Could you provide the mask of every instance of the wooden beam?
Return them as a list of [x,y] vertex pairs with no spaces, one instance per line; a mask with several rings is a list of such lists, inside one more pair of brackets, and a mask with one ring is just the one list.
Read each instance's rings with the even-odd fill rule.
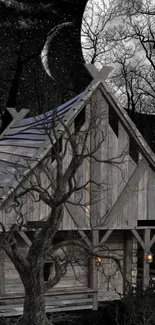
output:
[[15,119],[18,114],[18,113],[15,108],[11,107],[8,107],[6,108],[8,112],[9,112],[13,119]]
[[[93,268],[92,272],[93,270],[92,289],[97,290],[98,290],[98,269],[97,269],[94,258],[93,259]],[[94,246],[97,246],[99,242],[99,232],[98,230],[94,230],[92,234],[92,241]],[[93,310],[97,310],[98,308],[98,291],[97,292],[93,294]]]
[[26,234],[22,231],[21,231],[18,233],[20,236],[24,241],[28,247],[30,247],[32,243]]
[[143,175],[145,171],[149,166],[147,161],[143,158],[141,160],[135,169],[127,183],[123,189],[121,193],[113,206],[109,212],[106,216],[106,220],[110,220],[110,224],[108,224],[109,227],[113,226],[115,219],[121,214],[121,210],[123,206],[129,199],[129,197],[133,192],[136,188],[138,183]]
[[151,248],[155,241],[155,233],[150,241],[149,246],[149,250]]
[[[65,207],[70,216],[79,230],[84,229],[88,229],[88,226],[83,216],[82,218],[80,217],[79,219],[79,217],[76,213],[75,215],[73,210],[71,213],[70,209],[69,209],[67,204],[65,204]],[[78,205],[77,206],[78,208]]]
[[[72,213],[70,215],[73,220],[75,223],[78,229],[88,229],[88,226],[83,216],[83,218],[80,218],[76,215]],[[78,209],[78,206],[77,207]]]
[[21,110],[18,114],[18,111],[14,118],[4,131],[1,133],[0,138],[0,139],[4,137],[3,136],[7,134],[11,127],[13,127],[13,126],[16,122],[21,120],[29,113],[29,109],[21,109]]
[[1,248],[0,250],[0,294],[4,294],[5,292],[5,283],[4,268],[4,252]]
[[145,249],[145,244],[143,240],[141,238],[137,231],[138,230],[133,229],[131,230],[133,234],[139,243],[142,248]]
[[92,77],[94,79],[96,80],[94,81],[101,80],[106,80],[106,79],[109,75],[113,69],[113,67],[108,66],[104,66],[100,69],[102,70],[98,70],[95,66],[94,64],[85,64],[85,66]]
[[[95,290],[94,294],[93,295],[93,310],[97,310],[98,308],[98,271],[97,267],[95,263],[95,259],[93,258],[91,258],[89,262],[88,273],[88,285],[89,285],[91,289]],[[99,231],[97,230],[93,230],[92,233],[92,243],[94,246],[98,246],[99,240]]]
[[93,246],[92,245],[91,241],[89,239],[86,235],[83,230],[78,230],[78,231],[83,239],[84,239],[88,246],[89,247]]
[[130,231],[126,231],[128,232],[125,232],[124,241],[124,253],[123,264],[124,270],[123,289],[123,293],[126,294],[129,292],[130,287],[132,284],[132,269],[133,257],[132,259],[133,253],[133,237],[131,232]]
[[107,241],[107,240],[110,236],[113,231],[112,229],[109,229],[104,235],[100,241],[99,245],[101,245]]
[[150,270],[150,266],[148,262],[147,264],[146,257],[146,253],[148,253],[152,245],[154,244],[155,240],[155,235],[153,236],[151,240],[150,239],[150,228],[148,228],[144,230],[144,241],[142,240],[137,231],[138,230],[131,230],[137,240],[143,249],[144,253],[143,251],[143,288],[146,289],[149,285],[150,276],[149,272]]
[[147,263],[145,256],[145,255],[148,251],[150,246],[150,229],[145,229],[144,234],[144,239],[145,247],[144,251],[143,266],[143,288],[146,289],[149,285],[149,273],[150,267],[149,263]]
[[[75,223],[77,227],[77,230],[81,236],[85,241],[87,243],[88,247],[92,246],[92,243],[91,242],[84,232],[81,228],[89,229],[88,228],[86,223],[84,219],[85,218],[78,218],[77,215],[76,215],[73,213],[71,213],[67,206],[67,204],[65,207],[70,216]],[[82,225],[81,223],[82,221]]]

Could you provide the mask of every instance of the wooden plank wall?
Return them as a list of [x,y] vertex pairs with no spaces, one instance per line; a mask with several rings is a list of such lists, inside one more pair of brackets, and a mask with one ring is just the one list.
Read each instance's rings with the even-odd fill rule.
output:
[[[80,250],[79,252],[75,252],[75,254],[76,258],[80,258],[80,254],[82,259],[78,262],[73,261],[72,263],[68,265],[67,272],[67,273],[60,281],[56,286],[56,288],[60,288],[75,287],[87,287],[88,283],[88,277],[87,258],[86,260],[83,253],[83,258],[82,256]],[[6,282],[2,281],[3,286],[5,282],[5,291],[6,294],[15,293],[22,293],[24,292],[24,288],[17,271],[7,255],[5,253],[4,256],[4,266],[3,273],[5,277],[5,281]],[[28,248],[22,239],[18,238],[18,246],[19,252],[25,256],[27,254]],[[61,255],[62,255],[62,251],[57,251],[56,254]],[[51,276],[55,275],[54,274],[54,270],[51,270]],[[1,269],[0,267],[0,271],[1,273]]]
[[[121,267],[123,272],[124,246],[124,237],[125,235],[123,231],[114,231],[105,244],[104,248],[104,253],[105,257],[102,261],[102,266],[96,266],[98,273],[98,279],[99,299],[103,300],[105,299],[110,299],[110,296],[114,296],[116,292],[123,294],[123,278],[121,273],[117,265],[113,259],[109,258],[111,256],[117,258],[120,262]],[[71,265],[68,265],[67,273],[55,287],[60,289],[72,287],[72,289],[75,287],[88,287],[88,263],[87,259],[80,252],[76,256],[76,258],[81,256],[81,259],[78,263],[73,261]],[[4,260],[5,282],[5,294],[16,293],[23,293],[24,289],[21,281],[18,274],[9,258],[5,254]],[[135,239],[133,242],[133,253],[132,280],[134,285],[136,279],[136,265],[137,261],[136,258],[137,244]],[[27,252],[27,248],[21,238],[18,242],[19,246],[19,251],[25,255]],[[54,271],[52,271],[51,276],[54,275]]]
[[[107,192],[108,199],[107,210],[109,210],[115,202],[117,198],[118,194],[118,173],[119,171],[116,163],[112,164],[110,163],[106,166],[108,166],[107,170],[108,174]],[[118,148],[119,143],[118,139],[116,135],[112,129],[110,125],[108,125],[108,142],[107,146],[108,154],[108,158],[112,163],[112,158],[115,162],[116,161],[119,153]]]
[[[118,156],[120,156],[119,160],[123,162],[117,167],[118,177],[118,194],[119,196],[121,192],[126,184],[129,177],[129,137],[127,133],[124,129],[121,123],[119,121],[118,126]],[[117,227],[124,221],[128,220],[128,204],[124,206],[123,205],[122,210],[117,219],[115,225]]]
[[[124,247],[125,242],[126,238],[126,231],[114,231],[105,244],[105,255],[112,256],[119,260],[121,268],[121,271],[118,266],[114,260],[109,258],[103,258],[102,265],[98,267],[98,281],[99,295],[99,299],[103,300],[108,297],[112,297],[114,299],[118,297],[123,294],[123,288],[126,275],[125,272],[124,257],[126,256],[123,254],[131,254],[131,259],[129,259],[131,263],[130,268],[131,273],[130,276],[130,281],[127,273],[127,278],[130,282],[130,285],[135,286],[137,277],[137,241],[131,233],[132,247],[131,252],[125,252]],[[123,276],[121,275],[123,271]]]
[[[147,218],[145,219],[154,220],[155,220],[155,173],[150,167],[149,170],[145,177],[145,182],[143,187],[143,191],[145,196],[146,197],[145,202],[147,201],[148,203],[146,209],[147,207]],[[138,219],[142,219],[142,217]],[[147,184],[148,186],[145,185]],[[145,220],[144,216],[143,217]]]
[[5,255],[4,263],[5,277],[5,294],[19,293],[23,293],[24,292],[24,288],[21,281],[17,271],[16,270],[9,258]]
[[1,248],[0,250],[0,294],[3,294],[5,289],[5,284],[4,269],[4,252]]
[[[105,223],[105,215],[107,211],[108,207],[108,201],[109,195],[107,191],[108,177],[108,164],[102,162],[108,160],[108,105],[106,101],[103,97],[99,89],[92,99],[91,104],[90,102],[91,108],[91,114],[90,118],[97,121],[97,127],[95,131],[91,132],[90,137],[90,152],[94,152],[93,155],[96,159],[90,158],[90,167],[91,171],[90,175],[92,180],[90,193],[91,197],[91,223],[90,225],[92,228],[97,227],[102,227]],[[98,142],[101,145],[97,149]]]
[[[97,90],[90,102],[86,107],[86,120],[82,127],[82,131],[88,126],[90,117],[93,118],[93,114],[100,117],[101,121],[100,125],[104,134],[104,140],[100,147],[95,154],[101,160],[111,161],[111,163],[98,163],[91,158],[91,163],[88,159],[81,165],[76,175],[80,185],[84,184],[89,178],[91,173],[93,181],[103,184],[100,188],[95,185],[91,185],[91,194],[87,186],[87,191],[82,190],[73,194],[70,199],[73,203],[80,201],[78,206],[70,204],[65,205],[68,209],[64,208],[64,215],[63,222],[61,226],[61,230],[73,229],[78,229],[70,215],[74,215],[79,220],[84,220],[80,227],[84,229],[90,226],[90,209],[92,214],[97,221],[99,227],[103,228],[133,228],[137,226],[137,220],[148,219],[154,219],[155,201],[154,193],[155,185],[155,173],[151,168],[145,171],[138,184],[136,189],[132,190],[128,198],[128,202],[124,203],[114,222],[106,218],[107,213],[112,207],[126,185],[132,173],[136,169],[137,165],[130,153],[130,148],[131,138],[126,130],[120,121],[118,121],[118,132],[116,132],[110,124],[109,109],[109,105],[99,90]],[[25,219],[35,221],[42,219],[46,219],[50,211],[47,205],[42,202],[33,202],[29,197],[22,208]],[[7,208],[11,202],[9,199],[3,206],[3,209],[0,214],[0,220],[9,226],[15,221],[15,215],[7,211]],[[100,128],[98,128],[98,132],[95,139],[93,131],[88,140],[87,146],[92,148],[97,138],[100,137]],[[41,175],[41,183],[46,189],[49,185],[48,178],[42,170]],[[65,171],[71,159],[70,149],[68,145],[66,157],[63,166]],[[71,135],[74,131],[74,121],[70,127]],[[143,158],[139,152],[139,160]],[[51,166],[54,171],[55,162]],[[63,140],[63,146],[65,146],[65,137]],[[90,200],[91,202],[91,210],[90,207]]]
[[[88,224],[89,226],[89,220],[87,220],[86,213],[86,193],[85,188],[82,188],[82,189],[78,191],[73,193],[69,199],[70,203],[65,204],[63,221],[62,224],[61,229],[64,230],[70,229],[72,230],[77,229],[77,227],[72,218],[73,215],[74,217],[80,221],[80,219],[84,219],[87,226]],[[86,159],[78,169],[75,176],[77,184],[77,186],[85,187],[86,179],[86,170],[87,162]],[[64,159],[63,165],[64,173],[67,168],[68,167],[72,157],[71,148],[69,142],[67,149],[66,155]],[[85,122],[82,126],[80,132],[81,130],[81,137],[85,137],[84,136],[82,132],[84,132],[86,128],[87,119],[87,117]],[[73,134],[75,130],[75,129],[74,121],[70,127],[70,133]],[[79,153],[81,148],[80,143],[80,137],[79,139],[78,147]],[[67,141],[67,138],[66,138],[63,145],[65,146],[65,142]],[[87,171],[88,171],[89,174],[89,168]]]
[[[114,294],[115,292],[122,293],[123,291],[123,279],[120,271],[116,263],[113,259],[109,258],[103,258],[101,267],[100,265],[98,271],[98,279],[99,297],[104,300],[104,296],[111,295],[109,294]],[[112,256],[118,259],[123,270],[124,245],[124,233],[119,231],[115,231],[109,238],[105,244],[105,253],[104,251],[105,256]]]
[[[138,220],[145,220],[149,217],[148,212],[148,208],[151,212],[152,210],[152,193],[151,188],[153,184],[152,184],[154,181],[154,179],[150,180],[150,184],[148,184],[148,170],[146,170],[141,179],[138,185]],[[148,206],[149,204],[150,206],[150,207]],[[154,174],[153,172],[153,174],[152,177]],[[150,198],[149,196],[150,194]]]
[[[4,255],[4,265],[5,283],[5,294],[18,293],[22,293],[24,292],[24,288],[21,280],[14,266],[7,255],[5,253]],[[18,239],[18,246],[19,252],[23,254],[25,256],[27,253],[28,249],[23,240],[22,239]]]
[[82,266],[78,265],[75,263],[71,264],[73,265],[68,265],[67,272],[66,274],[55,287],[56,288],[65,288],[69,287],[73,289],[75,288],[73,287],[87,287],[88,285],[88,276],[87,278],[88,271],[86,266]]
[[[99,164],[91,163],[91,170],[93,170],[93,179],[97,182],[102,182],[102,189],[98,190],[98,201],[91,209],[95,219],[98,215],[98,226],[105,228],[132,228],[136,226],[137,222],[136,223],[138,212],[139,199],[138,192],[139,186],[137,183],[137,188],[131,191],[128,202],[125,202],[114,223],[110,220],[106,218],[106,215],[115,203],[136,167],[137,163],[133,159],[129,151],[130,143],[131,139],[120,121],[118,121],[118,131],[116,126],[113,128],[109,123],[110,119],[109,112],[109,106],[105,99],[101,95],[99,91],[93,101],[96,101],[98,110],[103,113],[104,111],[104,117],[102,123],[102,128],[105,132],[105,137],[101,147],[96,154],[102,160],[109,160],[109,163],[103,163]],[[91,200],[93,205],[93,189],[92,187]]]
[[[67,272],[67,273],[55,287],[56,288],[63,288],[72,287],[87,287],[88,282],[87,279],[87,268],[83,266],[77,265],[73,263],[73,265],[68,265]],[[22,293],[24,292],[24,288],[17,271],[16,270],[9,258],[5,255],[4,263],[5,277],[5,294],[18,293]],[[25,253],[25,249],[23,248],[19,250],[24,252],[22,253]]]
[[[66,207],[64,207],[64,212],[63,221],[61,227],[61,229],[77,229],[77,228],[71,217],[71,216],[74,212],[75,208],[72,204],[66,204]],[[63,162],[63,172],[65,172],[71,160],[71,147],[70,143],[68,143],[65,156]],[[66,145],[66,141],[68,141],[68,136],[64,136],[63,143],[63,150],[65,150]],[[69,128],[70,133],[72,134],[74,131],[74,123],[72,123],[72,124]],[[70,197],[70,201],[73,202],[74,202],[75,198],[74,192]]]

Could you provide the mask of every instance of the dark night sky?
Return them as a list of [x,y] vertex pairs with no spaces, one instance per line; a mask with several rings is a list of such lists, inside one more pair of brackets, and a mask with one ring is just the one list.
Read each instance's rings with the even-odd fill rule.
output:
[[[83,64],[84,62],[81,49],[80,34],[82,19],[87,0],[23,0],[21,1],[11,0],[9,6],[7,2],[0,0],[0,21],[1,25],[0,32],[0,49],[1,53],[0,70],[0,100],[1,110],[8,106],[12,106],[17,108],[18,110],[24,107],[34,110],[38,109],[46,111],[52,105],[68,99],[84,90],[91,80]],[[41,63],[40,54],[46,39],[46,35],[54,26],[67,21],[73,22],[72,25],[62,29],[54,39],[50,47],[49,63],[52,74],[58,82],[53,84],[53,82],[44,71]],[[13,84],[17,86],[12,90],[13,97],[10,91]],[[18,96],[14,96],[16,92],[18,87]]]

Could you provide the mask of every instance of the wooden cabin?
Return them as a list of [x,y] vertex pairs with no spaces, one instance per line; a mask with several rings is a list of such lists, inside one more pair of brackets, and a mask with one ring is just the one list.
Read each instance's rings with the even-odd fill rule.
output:
[[[97,157],[100,163],[96,160],[86,159],[77,172],[80,184],[88,179],[93,169],[93,180],[100,181],[105,185],[94,195],[95,187],[91,188],[92,193],[83,193],[81,197],[84,202],[94,200],[95,204],[90,204],[89,209],[83,209],[75,205],[64,210],[63,221],[55,240],[62,238],[70,238],[77,233],[89,245],[104,245],[105,254],[106,258],[100,259],[96,256],[91,263],[85,258],[81,264],[73,260],[74,268],[69,264],[67,273],[55,287],[51,289],[46,298],[48,311],[59,311],[91,308],[97,309],[99,301],[113,300],[118,299],[127,292],[128,285],[135,286],[137,281],[137,253],[140,246],[144,255],[150,252],[155,240],[155,155],[125,111],[117,102],[104,80],[95,79],[84,92],[58,108],[57,112],[68,128],[73,132],[78,122],[84,131],[92,109],[101,114],[101,130],[104,135],[104,140],[97,151]],[[0,137],[0,220],[8,230],[15,221],[15,216],[11,213],[9,208],[12,202],[14,189],[19,190],[23,183],[22,174],[31,177],[31,172],[37,170],[39,161],[53,149],[45,128],[45,117],[50,121],[50,113],[36,117],[26,118],[28,111],[23,109],[19,114],[10,109],[14,119]],[[24,290],[19,276],[10,260],[1,249],[0,254],[0,313],[4,315],[16,315],[21,313],[21,304],[23,300]],[[48,207],[40,201],[34,203],[30,197],[26,198],[22,210],[28,226],[21,230],[17,238],[19,250],[25,254],[30,247],[34,234],[48,215]],[[143,266],[143,284],[145,288],[149,283],[149,265],[146,259],[142,258]],[[47,260],[44,271],[45,281],[52,269],[51,261]],[[58,119],[57,124],[61,141],[64,130]],[[121,270],[115,261],[110,256],[118,259],[121,266]],[[21,171],[19,180],[15,175],[17,170]],[[41,178],[45,185],[47,180],[43,173]],[[73,203],[77,198],[78,194],[74,193],[72,197]],[[69,152],[64,164],[69,164]],[[95,140],[90,133],[90,142]],[[55,159],[51,162],[55,167]],[[29,172],[27,166],[32,166]],[[92,230],[92,237],[88,236]],[[11,302],[13,307],[9,307]]]

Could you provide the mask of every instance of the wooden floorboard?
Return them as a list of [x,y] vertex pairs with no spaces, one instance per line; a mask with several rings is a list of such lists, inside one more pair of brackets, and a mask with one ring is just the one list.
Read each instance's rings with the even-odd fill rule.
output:
[[[46,309],[46,313],[49,313],[69,311],[89,309],[93,309],[93,294],[97,290],[92,290],[88,288],[78,288],[73,291],[69,290],[65,289],[66,290],[57,289],[52,292],[48,292],[45,296]],[[24,294],[13,294],[9,295],[0,295],[0,317],[9,317],[22,316],[23,310]],[[104,301],[120,299],[120,297],[112,292],[106,292],[102,298],[98,297],[100,302]]]
[[[92,309],[93,307],[92,303],[92,299],[77,299],[77,301],[76,302],[71,300],[69,301],[61,301],[61,303],[59,302],[50,302],[46,304],[46,313],[51,313],[56,312],[76,310],[88,309]],[[0,317],[9,317],[18,316],[22,315],[23,311],[23,305],[21,304],[15,304],[11,305],[6,305],[0,306]]]
[[[81,310],[92,309],[92,305],[86,305],[82,306],[84,305],[80,306],[68,306],[67,308],[62,306],[58,308],[54,307],[52,308],[47,306],[46,308],[46,312],[47,314],[51,314],[55,312],[61,312],[68,311]],[[0,317],[12,317],[21,316],[23,313],[23,309],[24,308],[20,307],[17,309],[8,309],[3,312],[0,312]]]
[[[89,288],[74,288],[76,289],[72,290],[69,288],[62,289],[58,288],[59,289],[52,290],[48,292],[45,296],[46,310],[47,313],[59,312],[63,311],[88,309],[92,309],[93,307],[93,293],[97,291]],[[24,294],[14,293],[16,294],[5,295],[1,295],[0,298],[0,317],[11,317],[18,316],[22,315],[23,311]]]

